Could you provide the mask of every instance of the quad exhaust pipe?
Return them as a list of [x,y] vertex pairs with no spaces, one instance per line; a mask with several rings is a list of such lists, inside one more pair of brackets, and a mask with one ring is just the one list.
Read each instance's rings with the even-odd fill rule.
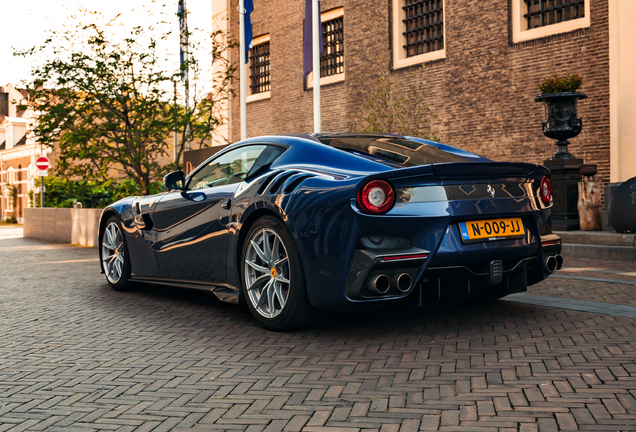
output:
[[391,286],[391,282],[388,276],[383,274],[375,275],[369,282],[368,287],[372,292],[379,294],[386,294],[389,290]]
[[545,269],[551,274],[558,270],[562,268],[563,263],[563,259],[561,255],[557,254],[558,255],[547,257],[544,264]]
[[412,277],[407,273],[402,273],[396,275],[391,278],[384,274],[375,275],[370,280],[368,284],[369,291],[379,294],[386,294],[391,289],[400,293],[406,293],[412,288]]
[[391,285],[393,288],[401,293],[405,293],[409,291],[412,285],[412,281],[411,276],[407,273],[401,273],[403,274],[396,275],[392,278]]

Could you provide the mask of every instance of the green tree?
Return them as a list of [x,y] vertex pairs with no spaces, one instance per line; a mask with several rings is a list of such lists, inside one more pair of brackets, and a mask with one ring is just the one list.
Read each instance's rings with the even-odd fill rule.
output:
[[[198,47],[193,41],[188,48],[190,56],[186,66],[194,70],[190,109],[185,111],[183,98],[175,105],[174,83],[179,79],[176,45],[162,51],[170,37],[170,21],[176,22],[175,14],[159,12],[156,25],[127,28],[121,25],[121,14],[110,20],[95,12],[85,11],[70,17],[62,29],[52,31],[43,45],[17,54],[25,56],[36,56],[41,64],[32,70],[33,80],[26,86],[29,93],[28,103],[38,116],[34,130],[35,140],[44,145],[58,147],[60,155],[57,161],[56,174],[63,178],[79,178],[102,181],[121,177],[133,179],[144,194],[151,194],[151,186],[169,169],[180,168],[179,163],[162,166],[160,159],[170,156],[171,134],[175,129],[182,132],[177,150],[178,162],[188,138],[204,143],[223,122],[219,108],[227,99],[233,69],[223,53],[229,47],[219,30],[205,38],[212,46],[213,79],[203,73],[196,56]],[[197,78],[201,83],[212,82],[211,87],[202,84],[197,86]]]
[[363,88],[362,93],[364,101],[357,112],[362,120],[353,122],[353,130],[358,132],[371,133],[385,133],[412,136],[440,141],[440,137],[435,132],[430,130],[430,114],[425,104],[426,93],[424,89],[425,78],[424,73],[424,67],[419,68],[411,73],[410,85],[404,81],[392,77],[390,71],[391,51],[378,53],[373,59],[372,75],[366,76],[359,76]]

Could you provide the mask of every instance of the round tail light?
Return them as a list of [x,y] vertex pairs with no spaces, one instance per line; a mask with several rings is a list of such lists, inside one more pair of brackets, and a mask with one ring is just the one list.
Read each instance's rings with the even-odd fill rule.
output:
[[539,190],[539,194],[541,199],[544,204],[549,204],[551,197],[551,184],[550,180],[546,175],[541,181]]
[[381,180],[373,180],[368,183],[359,191],[357,199],[359,207],[364,211],[369,213],[376,214],[384,213],[391,209],[395,202],[395,194],[394,190],[390,184]]

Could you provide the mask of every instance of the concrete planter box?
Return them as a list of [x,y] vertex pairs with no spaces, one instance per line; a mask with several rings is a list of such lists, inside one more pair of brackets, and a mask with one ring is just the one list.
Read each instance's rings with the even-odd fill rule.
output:
[[25,208],[23,226],[25,238],[29,238],[88,246],[96,246],[98,243],[98,233],[99,219],[103,210],[99,209],[57,208]]

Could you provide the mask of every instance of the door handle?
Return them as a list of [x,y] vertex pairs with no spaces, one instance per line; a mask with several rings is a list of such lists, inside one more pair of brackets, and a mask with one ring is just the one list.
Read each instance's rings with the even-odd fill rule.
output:
[[232,202],[232,201],[233,200],[229,199],[220,205],[224,209],[230,209]]

